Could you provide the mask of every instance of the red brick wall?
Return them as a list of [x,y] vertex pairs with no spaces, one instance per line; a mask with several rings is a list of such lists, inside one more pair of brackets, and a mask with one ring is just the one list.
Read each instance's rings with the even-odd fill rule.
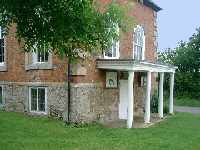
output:
[[0,80],[3,81],[23,82],[41,82],[39,81],[48,82],[62,82],[66,80],[67,78],[67,63],[64,61],[59,60],[56,56],[53,56],[53,69],[51,70],[32,70],[26,71],[25,68],[25,54],[19,44],[16,38],[15,37],[15,33],[16,29],[13,25],[10,29],[9,33],[6,38],[6,45],[7,61],[6,59],[7,65],[7,71],[5,72],[0,72]]
[[[63,82],[67,80],[67,65],[66,61],[60,60],[57,56],[53,56],[53,70],[33,70],[25,71],[25,54],[20,50],[20,46],[15,38],[15,28],[14,26],[10,28],[10,32],[6,39],[7,47],[6,45],[7,55],[7,62],[8,72],[0,72],[0,80],[12,81],[21,82],[34,82],[38,81],[49,82]],[[155,19],[154,12],[151,8],[145,6],[137,3],[135,3],[129,14],[130,15],[135,17],[137,24],[145,26],[146,40],[146,50],[145,55],[147,60],[151,61],[155,61],[155,49],[154,40],[155,42],[154,32],[156,31],[156,27],[154,24]],[[100,70],[96,69],[96,63],[94,59],[90,60],[84,62],[85,66],[87,70],[87,76],[73,76],[73,82],[80,83],[78,82],[85,83],[100,82],[105,81],[105,72]],[[120,58],[132,58],[133,52],[133,31],[129,33],[125,33],[121,34],[120,41]],[[104,3],[111,1],[109,0],[98,0]],[[126,0],[119,0],[122,2],[126,2]]]
[[[136,23],[136,24],[144,26],[145,32],[145,56],[146,60],[151,62],[155,62],[156,58],[156,45],[154,44],[156,39],[154,32],[157,31],[157,27],[155,25],[155,19],[156,19],[154,15],[155,12],[150,8],[146,6],[142,5],[138,3],[135,3],[132,5],[133,7],[129,13],[130,16],[134,16]],[[74,77],[74,82],[94,82],[105,81],[105,72],[95,69],[95,61],[87,61],[85,66],[86,66],[88,71],[88,75],[86,76],[80,76]],[[133,57],[133,34],[134,26],[132,31],[127,33],[120,33],[120,59],[132,59]],[[110,2],[110,0],[100,0],[101,2],[106,3]],[[126,0],[120,0],[120,3],[128,2]]]

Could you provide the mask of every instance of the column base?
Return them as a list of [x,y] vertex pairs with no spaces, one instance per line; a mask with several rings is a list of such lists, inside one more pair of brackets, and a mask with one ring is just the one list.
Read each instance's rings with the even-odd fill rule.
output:
[[150,120],[149,122],[143,122],[146,124],[151,124]]

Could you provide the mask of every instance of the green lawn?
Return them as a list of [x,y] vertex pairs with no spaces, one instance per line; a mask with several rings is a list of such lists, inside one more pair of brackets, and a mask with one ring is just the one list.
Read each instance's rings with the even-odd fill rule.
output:
[[153,127],[145,129],[110,129],[101,127],[97,125],[96,126],[92,126],[80,128],[64,127],[63,123],[59,121],[52,120],[45,118],[32,118],[21,114],[4,112],[0,112],[0,150],[200,150],[200,116],[184,113],[180,113],[157,125]]
[[181,98],[176,98],[175,103],[177,106],[187,106],[196,107],[200,107],[200,100],[188,98],[186,97],[179,97]]

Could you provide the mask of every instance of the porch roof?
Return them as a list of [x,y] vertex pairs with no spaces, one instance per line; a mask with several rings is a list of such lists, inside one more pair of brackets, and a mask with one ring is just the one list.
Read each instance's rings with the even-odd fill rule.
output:
[[133,59],[97,59],[96,62],[96,66],[98,69],[113,70],[129,71],[142,72],[150,71],[153,72],[164,72],[175,73],[175,70],[178,68],[175,66],[171,66],[173,65],[166,64],[159,62],[153,63],[145,61],[137,61]]

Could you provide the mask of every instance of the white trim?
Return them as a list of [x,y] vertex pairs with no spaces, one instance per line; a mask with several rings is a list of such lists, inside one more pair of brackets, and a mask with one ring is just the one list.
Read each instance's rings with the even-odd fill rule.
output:
[[101,61],[97,61],[97,68],[101,69],[112,70],[130,71],[135,71],[144,72],[148,71],[155,72],[170,72],[175,73],[176,67],[172,67],[164,65],[156,64],[146,62],[142,62],[128,61],[130,60],[118,62],[116,59],[116,61],[100,60]]
[[[36,86],[33,86],[29,87],[29,110],[31,113],[38,114],[42,114],[47,115],[47,105],[48,107],[47,98],[47,87]],[[45,89],[45,111],[38,111],[38,89]],[[32,111],[31,108],[31,89],[37,89],[37,111]]]

